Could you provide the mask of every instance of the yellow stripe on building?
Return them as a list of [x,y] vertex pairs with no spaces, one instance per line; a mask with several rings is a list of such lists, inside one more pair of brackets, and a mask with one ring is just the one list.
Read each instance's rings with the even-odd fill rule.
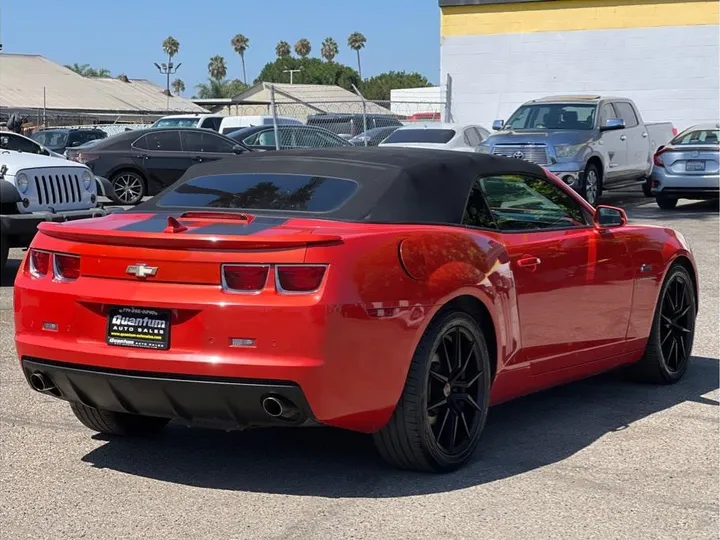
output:
[[441,35],[445,37],[452,36],[542,32],[548,32],[678,26],[715,25],[720,24],[719,0],[553,0],[553,1],[443,7],[441,17]]

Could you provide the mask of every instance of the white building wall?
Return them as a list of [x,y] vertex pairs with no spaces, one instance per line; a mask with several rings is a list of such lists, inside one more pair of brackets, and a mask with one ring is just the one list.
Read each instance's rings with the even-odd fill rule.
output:
[[393,113],[401,115],[410,115],[422,112],[436,112],[443,113],[445,105],[446,95],[445,88],[438,86],[434,87],[411,88],[405,89],[395,89],[391,90],[391,104],[390,108]]
[[646,28],[613,30],[553,32],[444,37],[441,50],[441,80],[445,80],[447,74],[452,75],[452,112],[455,121],[463,123],[477,122],[489,128],[496,118],[506,119],[523,102],[548,95],[587,94],[612,95],[630,98],[635,101],[645,122],[671,121],[679,130],[702,121],[715,121],[720,118],[719,91],[720,85],[719,46],[720,38],[718,25]]

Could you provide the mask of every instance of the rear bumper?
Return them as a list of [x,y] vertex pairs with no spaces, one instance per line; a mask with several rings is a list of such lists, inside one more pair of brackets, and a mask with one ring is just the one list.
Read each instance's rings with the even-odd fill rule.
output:
[[715,198],[720,195],[720,175],[716,174],[700,175],[683,174],[677,175],[670,174],[664,169],[660,167],[656,167],[653,171],[650,180],[651,192],[654,196],[661,195],[672,197],[696,199]]
[[[28,357],[22,357],[21,362],[23,372],[29,385],[37,391],[30,382],[31,375],[41,373],[48,383],[50,389],[44,392],[58,398],[95,408],[118,412],[175,419],[194,424],[215,425],[219,427],[277,425],[297,425],[314,420],[302,390],[297,384],[287,381],[269,381],[214,377],[184,376],[102,368],[70,364]],[[262,406],[263,398],[272,396],[281,399],[297,408],[297,413],[290,418],[273,417],[266,413]]]

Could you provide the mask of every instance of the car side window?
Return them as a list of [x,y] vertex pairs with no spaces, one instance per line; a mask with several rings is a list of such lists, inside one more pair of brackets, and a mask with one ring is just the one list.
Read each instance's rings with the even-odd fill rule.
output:
[[465,144],[472,147],[478,146],[481,143],[474,128],[470,127],[464,130],[463,136]]
[[142,148],[152,151],[170,151],[174,152],[181,151],[182,149],[179,132],[177,131],[161,131],[154,133],[148,133],[144,138],[143,142],[144,146]]
[[480,180],[476,180],[471,189],[466,206],[462,224],[468,227],[490,229],[498,229],[490,211],[481,186]]
[[605,126],[608,120],[619,119],[612,104],[610,103],[605,103],[601,108],[600,114],[599,125],[601,126]]
[[217,136],[210,132],[202,133],[193,131],[191,132],[181,132],[182,147],[184,151],[195,152],[231,153],[234,146],[235,145]]
[[626,128],[630,128],[638,126],[639,122],[634,110],[630,103],[626,102],[616,102],[614,105],[620,116],[625,123]]
[[0,149],[17,151],[27,153],[38,154],[42,154],[43,152],[42,148],[36,143],[22,137],[7,133],[2,133],[0,136]]
[[480,178],[482,190],[489,205],[491,214],[500,231],[507,232],[536,231],[552,229],[583,228],[590,226],[589,215],[584,210],[580,203],[549,179],[525,175],[507,174]]

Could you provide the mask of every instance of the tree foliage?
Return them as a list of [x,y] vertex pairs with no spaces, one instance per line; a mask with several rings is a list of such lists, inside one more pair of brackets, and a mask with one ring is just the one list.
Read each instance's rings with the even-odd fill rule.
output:
[[291,54],[291,48],[288,42],[284,41],[279,41],[275,48],[277,57],[282,58],[289,57]]
[[295,53],[302,58],[307,57],[310,53],[312,49],[311,43],[307,38],[302,38],[296,42],[294,46]]
[[162,48],[165,54],[171,59],[179,53],[180,44],[178,40],[171,36],[169,36],[162,42]]
[[226,63],[224,57],[218,55],[214,55],[210,60],[208,64],[208,72],[211,78],[215,79],[220,80],[225,78],[227,74],[227,68]]
[[332,37],[328,37],[323,40],[321,47],[321,56],[329,62],[332,62],[335,57],[339,54],[339,47],[336,41]]
[[174,79],[171,85],[176,94],[179,95],[186,90],[185,82],[181,79]]
[[65,65],[65,67],[84,77],[111,77],[111,71],[105,68],[93,68],[88,64],[79,64],[75,63],[71,65]]
[[233,80],[209,78],[207,83],[203,83],[196,85],[197,94],[192,98],[206,99],[230,98],[240,94],[249,87],[239,79],[231,79]]
[[363,34],[359,32],[354,32],[349,35],[347,42],[348,46],[357,53],[358,71],[362,80],[362,73],[360,55],[360,50],[365,47],[367,40]]
[[380,101],[389,101],[391,98],[391,90],[396,89],[426,87],[433,86],[426,77],[416,72],[411,73],[391,71],[366,79],[362,84],[361,91],[364,97],[369,100]]
[[263,82],[290,83],[290,74],[282,71],[287,69],[300,70],[299,74],[295,72],[293,82],[301,84],[313,84],[336,85],[352,91],[352,84],[359,85],[360,81],[359,74],[353,69],[342,64],[331,62],[324,62],[317,58],[299,58],[287,57],[278,59],[265,65],[254,83]]

